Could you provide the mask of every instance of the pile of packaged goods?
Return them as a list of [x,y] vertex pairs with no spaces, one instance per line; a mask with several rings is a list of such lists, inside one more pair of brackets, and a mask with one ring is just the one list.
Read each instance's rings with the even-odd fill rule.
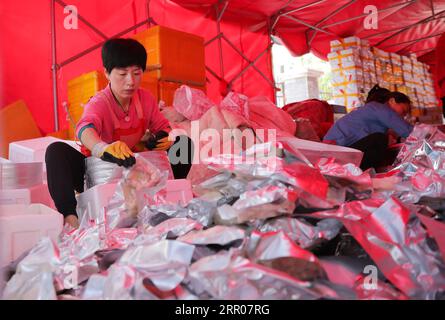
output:
[[376,83],[392,91],[398,91],[406,94],[412,99],[413,116],[421,116],[427,113],[424,109],[437,109],[438,104],[434,88],[433,78],[428,65],[418,61],[415,55],[407,56],[402,56],[395,53],[389,53],[375,47],[371,48],[368,41],[354,37],[350,37],[331,41],[331,51],[328,55],[333,74],[334,99],[336,104],[343,105],[351,110],[364,104],[367,94]]
[[167,176],[143,157],[137,157],[136,165],[125,170],[111,202],[99,213],[83,216],[79,230],[65,228],[56,244],[46,237],[30,251],[4,269],[7,281],[3,299],[321,299],[443,299],[445,295],[445,202],[445,135],[438,126],[418,125],[399,154],[393,170],[384,174],[376,174],[372,171],[363,172],[353,164],[340,164],[333,158],[322,158],[315,164],[279,143],[257,144],[238,155],[222,154],[206,159],[205,163],[214,173],[194,188],[195,198],[186,204],[172,205],[164,201]]

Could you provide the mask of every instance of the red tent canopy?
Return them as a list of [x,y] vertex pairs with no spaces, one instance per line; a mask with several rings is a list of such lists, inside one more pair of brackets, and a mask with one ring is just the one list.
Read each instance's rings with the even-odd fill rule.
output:
[[[67,81],[83,73],[101,68],[100,46],[106,38],[118,35],[129,36],[148,27],[147,18],[150,17],[158,24],[203,36],[209,43],[206,48],[207,84],[209,96],[216,101],[221,98],[220,79],[233,84],[233,89],[250,96],[265,95],[274,100],[270,46],[270,34],[277,36],[297,56],[311,51],[324,59],[329,50],[329,40],[354,35],[367,39],[381,49],[402,54],[414,53],[431,62],[438,35],[445,31],[445,0],[436,1],[426,0],[409,1],[349,0],[330,1],[326,0],[235,0],[227,1],[205,0],[98,0],[94,1],[72,0],[68,4],[77,6],[80,20],[78,29],[68,30],[64,28],[64,4],[62,0],[44,0],[0,1],[0,67],[0,108],[21,98],[25,100],[43,133],[55,130],[53,102],[52,60],[52,2],[55,1],[55,52],[57,71],[57,103],[58,123],[62,128],[67,126],[66,115],[61,105],[66,99],[66,89]],[[364,24],[365,17],[364,7],[374,5],[378,10],[378,30],[366,30]],[[218,33],[218,24],[225,38],[221,38],[221,51],[219,39],[215,38]]]
[[[301,55],[311,51],[320,57],[325,58],[330,49],[328,41],[351,36],[356,36],[370,41],[371,46],[376,46],[386,51],[407,55],[414,52],[420,57],[426,55],[434,50],[439,36],[445,32],[445,0],[340,0],[336,1],[326,0],[300,0],[296,1],[288,0],[232,0],[228,2],[224,18],[228,21],[249,21],[252,29],[260,29],[263,25],[268,25],[272,33],[280,38],[295,55]],[[225,1],[211,0],[173,0],[179,4],[187,8],[208,14],[217,3],[221,8]],[[377,29],[368,29],[364,22],[368,19],[373,11],[365,11],[365,8],[377,10]]]

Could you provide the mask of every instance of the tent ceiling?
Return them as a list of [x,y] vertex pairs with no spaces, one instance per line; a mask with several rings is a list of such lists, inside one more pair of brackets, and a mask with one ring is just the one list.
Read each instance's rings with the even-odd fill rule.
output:
[[[274,35],[278,36],[295,55],[301,55],[311,51],[319,57],[325,58],[329,50],[329,41],[354,35],[369,40],[371,45],[387,51],[394,52],[404,55],[415,53],[419,57],[424,56],[429,58],[436,45],[439,35],[445,32],[445,0],[342,0],[338,1],[322,0],[229,0],[224,15],[224,19],[238,21],[242,20],[259,30],[261,26],[268,25]],[[208,0],[172,0],[183,7],[213,16],[215,4],[224,9],[225,1]],[[368,15],[364,10],[367,5],[374,5],[378,10],[378,24],[377,29],[365,29],[364,21]]]

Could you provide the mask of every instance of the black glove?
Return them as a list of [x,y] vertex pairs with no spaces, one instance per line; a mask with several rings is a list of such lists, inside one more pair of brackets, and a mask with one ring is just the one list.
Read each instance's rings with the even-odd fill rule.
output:
[[134,156],[127,157],[123,160],[115,157],[109,153],[108,152],[104,152],[104,153],[101,157],[102,160],[105,161],[117,164],[119,166],[123,166],[126,168],[128,168],[132,166],[136,163],[136,160]]
[[152,150],[156,148],[158,144],[159,140],[169,136],[169,134],[168,133],[164,131],[161,131],[157,133],[152,135],[146,143],[145,146],[146,146],[148,150]]

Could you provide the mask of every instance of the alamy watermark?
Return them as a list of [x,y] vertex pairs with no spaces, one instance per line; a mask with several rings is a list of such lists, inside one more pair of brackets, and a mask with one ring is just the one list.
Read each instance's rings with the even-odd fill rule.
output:
[[[172,141],[179,136],[179,141],[172,145],[168,152],[170,162],[174,165],[179,163],[186,164],[194,164],[207,163],[205,160],[219,155],[224,154],[226,160],[234,164],[254,164],[259,158],[267,158],[274,159],[276,154],[270,152],[277,146],[277,133],[275,129],[255,129],[245,128],[242,130],[238,128],[217,130],[212,128],[200,130],[199,121],[191,121],[190,132],[190,136],[184,129],[173,129],[168,137]],[[240,156],[245,150],[254,147],[251,153],[244,156]],[[262,147],[256,147],[265,143],[268,143]],[[193,148],[188,145],[191,141]],[[269,165],[273,164],[269,161]]]
[[378,8],[374,5],[366,5],[364,9],[364,13],[369,15],[365,17],[363,24],[364,22],[364,29],[369,30],[374,29],[374,30],[378,29]]
[[77,30],[78,28],[78,10],[76,6],[72,5],[68,5],[64,7],[64,14],[68,14],[67,15],[64,19],[64,28],[67,30],[73,30],[71,29]]
[[377,290],[378,288],[378,270],[376,266],[372,265],[368,265],[364,267],[363,273],[368,275],[363,279],[364,283],[364,289],[367,290]]
[[78,270],[77,266],[73,265],[64,265],[62,269],[63,270],[63,274],[66,275],[63,279],[63,285],[64,289],[78,289]]

